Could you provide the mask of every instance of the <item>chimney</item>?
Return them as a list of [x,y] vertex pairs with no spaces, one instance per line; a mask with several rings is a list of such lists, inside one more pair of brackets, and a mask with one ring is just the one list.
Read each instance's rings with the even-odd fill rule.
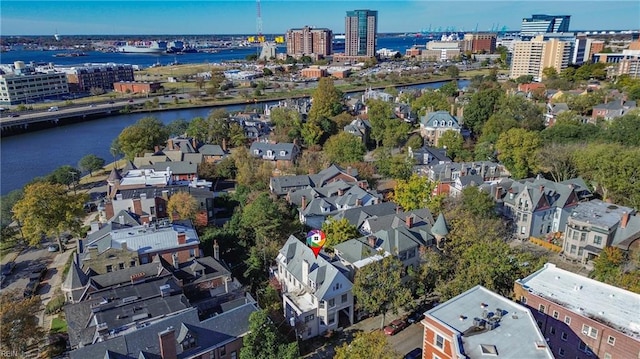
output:
[[175,333],[173,327],[169,327],[164,331],[158,333],[160,348],[160,355],[162,359],[177,359],[177,353]]
[[620,224],[621,228],[625,229],[628,223],[629,217],[629,213],[625,211],[624,211],[622,215],[621,221]]
[[186,234],[182,232],[183,233],[178,233],[178,244],[185,244],[186,242]]
[[149,224],[150,222],[149,215],[142,215],[141,217],[140,215],[140,220],[142,224]]
[[302,196],[302,200],[301,205],[302,210],[305,210],[307,205],[306,196]]
[[136,215],[141,215],[143,214],[142,207],[141,199],[137,198],[135,199],[133,199],[133,213],[138,214]]
[[352,167],[350,166],[348,166],[346,170],[346,173],[350,176],[352,176]]
[[163,190],[162,193],[162,198],[166,201],[170,200],[169,199],[169,191],[167,190]]
[[154,148],[154,153],[160,152],[159,151],[160,149],[158,145],[155,145]]
[[174,150],[174,144],[172,139],[168,139],[170,140],[167,140],[167,146],[169,150]]
[[412,215],[408,215],[405,220],[405,223],[408,228],[412,228],[414,220],[413,216]]
[[227,145],[226,140],[224,137],[222,140],[222,145],[221,145],[223,152],[226,152],[227,150]]
[[370,247],[375,248],[376,243],[377,239],[375,236],[371,235],[367,237],[368,241]]
[[496,187],[495,195],[495,199],[496,201],[500,200],[501,196],[501,187]]
[[455,105],[453,104],[451,104],[450,108],[450,112],[451,116],[455,116],[456,115],[455,110]]
[[544,191],[544,187],[545,189],[544,185],[540,185],[539,188],[540,192],[543,193]]
[[124,225],[125,223],[124,217],[123,215],[119,215],[118,220],[119,220],[119,224]]
[[191,143],[193,148],[196,149],[197,149],[197,142],[196,138],[192,138],[192,143]]
[[219,246],[216,239],[215,241],[214,239],[213,249],[213,253],[214,259],[218,260],[219,262]]
[[344,191],[343,189],[339,189],[338,192],[338,196],[342,196],[344,195]]
[[309,263],[305,258],[302,262],[302,269],[301,267],[302,275],[302,284],[304,285],[308,285],[309,264]]
[[357,198],[356,201],[356,205],[357,207],[361,207],[362,205],[362,200],[361,198]]

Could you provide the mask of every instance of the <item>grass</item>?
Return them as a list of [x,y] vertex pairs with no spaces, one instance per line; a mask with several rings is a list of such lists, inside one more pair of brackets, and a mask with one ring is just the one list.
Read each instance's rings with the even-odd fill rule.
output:
[[68,332],[68,328],[66,320],[60,316],[58,316],[52,319],[50,333],[64,333]]

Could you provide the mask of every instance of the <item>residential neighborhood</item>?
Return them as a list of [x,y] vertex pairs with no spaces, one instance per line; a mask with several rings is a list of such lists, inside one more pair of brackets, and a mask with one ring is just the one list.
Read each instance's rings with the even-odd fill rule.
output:
[[[246,60],[246,69],[198,72],[203,89],[217,86],[212,97],[222,97],[222,81],[251,81],[257,97],[241,111],[208,105],[192,95],[189,102],[210,111],[202,118],[162,120],[152,105],[122,114],[138,116],[109,140],[112,161],[88,153],[75,165],[64,165],[1,197],[2,213],[0,320],[0,356],[23,358],[231,359],[274,358],[388,358],[392,359],[575,358],[628,359],[640,356],[640,136],[640,81],[634,69],[640,55],[639,32],[607,37],[606,43],[589,34],[569,32],[569,15],[536,15],[522,19],[521,31],[508,38],[504,31],[449,33],[404,53],[376,48],[378,10],[346,11],[344,54],[315,42],[334,36],[330,30],[306,26],[288,30],[286,54],[262,40],[260,56]],[[261,102],[256,80],[275,76],[277,66],[313,81],[311,96],[290,93],[286,98]],[[432,63],[427,86],[400,80],[406,77]],[[362,78],[379,79],[397,75],[390,86],[373,86]],[[355,82],[368,85],[353,97],[342,85]],[[34,74],[16,62],[14,76]]]

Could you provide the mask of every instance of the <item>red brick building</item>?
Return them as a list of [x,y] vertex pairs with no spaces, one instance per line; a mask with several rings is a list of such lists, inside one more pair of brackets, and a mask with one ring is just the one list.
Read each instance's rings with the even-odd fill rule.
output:
[[161,83],[157,82],[140,82],[129,81],[125,82],[117,82],[113,83],[114,90],[117,92],[126,93],[132,93],[136,94],[143,93],[141,94],[150,93],[154,93],[162,89]]
[[640,295],[558,268],[553,264],[547,263],[542,269],[523,279],[516,281],[514,291],[517,300],[531,309],[541,330],[554,354],[559,358],[584,358],[617,359],[636,358],[640,357]]

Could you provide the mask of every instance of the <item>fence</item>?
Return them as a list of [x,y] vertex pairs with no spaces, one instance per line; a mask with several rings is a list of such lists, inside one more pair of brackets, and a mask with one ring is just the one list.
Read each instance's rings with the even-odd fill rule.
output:
[[530,242],[543,247],[552,251],[558,252],[562,252],[562,247],[559,246],[551,243],[543,239],[532,237],[530,237]]

